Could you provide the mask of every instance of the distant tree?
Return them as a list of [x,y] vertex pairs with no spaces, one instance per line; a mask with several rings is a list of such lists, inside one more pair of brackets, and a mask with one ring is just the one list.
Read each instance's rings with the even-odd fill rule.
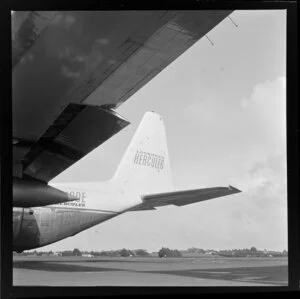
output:
[[204,254],[205,252],[205,250],[203,249],[193,247],[186,250],[188,251],[186,252],[191,253],[200,253]]
[[258,250],[254,247],[250,247],[252,248],[250,249],[251,253],[254,253],[254,255],[257,251]]
[[136,250],[135,251],[135,255],[142,257],[146,257],[151,255],[145,250],[143,249],[138,249]]
[[96,251],[91,251],[91,254],[96,257],[100,256],[100,252]]
[[120,251],[120,256],[124,257],[128,257],[130,255],[129,251],[124,248]]
[[161,259],[163,257],[167,257],[167,252],[168,248],[162,248],[158,251],[158,255]]
[[176,250],[170,250],[172,249],[162,247],[159,251],[158,254],[158,255],[160,258],[163,257],[182,257],[182,255],[180,251],[175,249]]
[[73,256],[81,256],[82,255],[81,251],[77,248],[73,249],[73,253],[72,251]]
[[72,256],[73,255],[73,251],[68,250],[66,251],[62,251],[62,256]]
[[109,251],[102,251],[98,254],[101,256],[110,256],[110,255]]
[[182,257],[182,255],[180,251],[178,250],[171,250],[171,253],[173,257]]
[[189,253],[196,253],[197,252],[197,248],[193,247],[192,248],[188,248],[187,251]]

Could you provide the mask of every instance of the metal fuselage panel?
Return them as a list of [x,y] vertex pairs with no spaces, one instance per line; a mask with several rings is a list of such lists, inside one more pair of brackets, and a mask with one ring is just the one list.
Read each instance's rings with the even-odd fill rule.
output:
[[119,213],[105,211],[83,210],[68,208],[46,207],[38,207],[34,208],[13,208],[13,250],[20,251],[31,249],[47,245],[76,234],[84,230],[118,215]]
[[[13,250],[18,251],[31,249],[47,245],[71,236],[111,218],[119,215],[137,204],[141,203],[141,198],[137,195],[136,190],[129,189],[129,193],[124,191],[124,187],[121,182],[117,181],[112,183],[109,181],[101,183],[80,183],[58,184],[49,184],[48,186],[61,192],[65,192],[69,198],[77,198],[76,200],[38,207],[30,207],[26,206],[13,208]],[[126,194],[126,200],[123,199]]]

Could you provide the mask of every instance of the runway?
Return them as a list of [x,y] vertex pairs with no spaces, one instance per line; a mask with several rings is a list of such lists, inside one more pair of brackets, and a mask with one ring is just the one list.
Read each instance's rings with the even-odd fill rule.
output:
[[218,257],[198,258],[139,258],[135,257],[129,258],[94,258],[72,257],[14,257],[13,266],[13,285],[16,286],[287,286],[288,282],[288,270],[286,258],[222,258]]

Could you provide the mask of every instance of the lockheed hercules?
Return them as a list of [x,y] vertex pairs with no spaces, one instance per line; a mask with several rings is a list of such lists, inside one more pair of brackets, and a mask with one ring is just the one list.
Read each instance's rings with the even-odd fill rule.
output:
[[154,209],[158,206],[170,204],[179,206],[216,197],[241,192],[233,187],[223,187],[172,192],[171,178],[164,126],[160,116],[152,112],[146,114],[114,176],[110,181],[102,183],[51,184],[54,178],[127,126],[129,122],[116,112],[117,108],[229,15],[231,10],[162,11],[15,11],[12,15],[12,69],[13,155],[13,250],[20,251],[40,247],[74,235],[88,228],[128,211]]
[[168,205],[182,206],[218,197],[234,194],[242,191],[231,186],[227,187],[219,187],[181,191],[173,191],[166,136],[164,124],[161,116],[153,112],[147,112],[143,118],[133,138],[112,179],[106,182],[55,184],[44,184],[37,182],[23,180],[14,182],[14,197],[21,201],[30,196],[38,202],[42,202],[42,196],[58,203],[44,206],[13,209],[13,249],[19,252],[47,245],[69,237],[100,223],[129,211],[153,210],[157,207]]

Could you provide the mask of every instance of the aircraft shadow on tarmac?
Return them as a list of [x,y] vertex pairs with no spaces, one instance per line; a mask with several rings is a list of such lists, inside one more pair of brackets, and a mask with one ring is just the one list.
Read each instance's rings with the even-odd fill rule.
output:
[[[25,261],[22,261],[18,262],[14,262],[14,268],[32,270],[46,271],[61,272],[93,272],[110,271],[114,271],[117,269],[110,268],[94,267],[90,267],[78,265],[74,265],[64,264],[57,262],[53,263],[48,262],[32,261],[29,262]],[[117,270],[121,270],[123,269],[119,269]]]
[[188,277],[203,278],[207,279],[230,280],[243,280],[256,281],[262,283],[267,282],[268,284],[271,280],[275,284],[284,284],[285,281],[288,275],[288,271],[287,267],[281,266],[273,266],[271,267],[253,267],[231,268],[226,268],[204,269],[197,269],[173,271],[159,271],[159,273],[166,274],[178,275],[182,275]]

